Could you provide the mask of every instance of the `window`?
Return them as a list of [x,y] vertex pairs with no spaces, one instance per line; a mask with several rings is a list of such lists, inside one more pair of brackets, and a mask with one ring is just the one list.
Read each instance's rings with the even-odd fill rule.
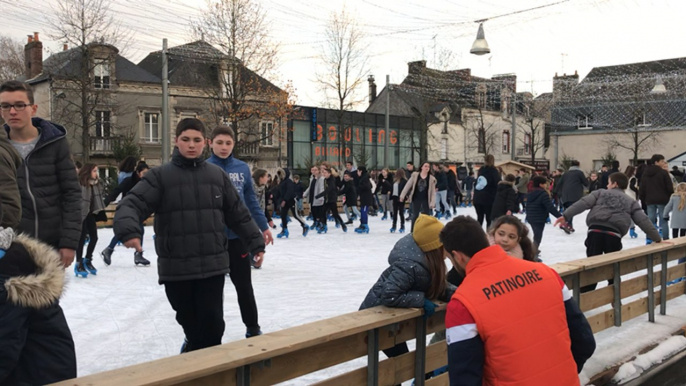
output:
[[486,136],[485,129],[481,127],[478,131],[478,153],[486,154]]
[[528,155],[529,154],[531,154],[532,149],[532,145],[531,134],[529,133],[525,133],[524,138],[524,153]]
[[440,147],[440,151],[441,153],[440,158],[443,160],[447,160],[448,158],[448,139],[446,138],[442,138],[441,140]]
[[95,64],[94,73],[94,87],[97,89],[110,89],[110,72],[109,63],[106,61],[99,61]]
[[508,130],[504,130],[502,134],[502,153],[505,154],[509,154],[510,152],[510,133]]
[[273,146],[274,144],[273,133],[274,135],[273,128],[273,122],[260,122],[260,144],[263,146]]
[[111,111],[95,111],[95,137],[111,137]]
[[145,142],[154,143],[160,143],[159,132],[159,113],[144,113],[144,138]]

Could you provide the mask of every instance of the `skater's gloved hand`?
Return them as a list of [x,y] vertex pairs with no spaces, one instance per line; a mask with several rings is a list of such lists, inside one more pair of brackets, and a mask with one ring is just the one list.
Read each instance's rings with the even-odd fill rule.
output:
[[425,319],[432,316],[435,312],[436,304],[425,298],[424,301],[423,307],[424,311],[424,317]]

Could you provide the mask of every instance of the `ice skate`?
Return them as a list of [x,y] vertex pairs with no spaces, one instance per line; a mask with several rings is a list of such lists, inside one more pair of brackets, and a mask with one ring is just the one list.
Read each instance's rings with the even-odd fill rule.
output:
[[107,248],[101,252],[101,255],[103,259],[103,261],[106,266],[110,266],[111,264],[111,257],[113,253],[113,249],[109,248]]
[[89,274],[96,275],[97,275],[97,270],[92,264],[92,259],[88,258],[85,258],[83,262],[83,266]]
[[83,265],[83,262],[76,262],[76,264],[74,266],[74,272],[76,277],[80,277],[85,278],[88,276],[88,273]]
[[138,251],[134,253],[134,263],[137,267],[138,265],[149,266],[151,262],[143,257],[143,253],[142,251]]

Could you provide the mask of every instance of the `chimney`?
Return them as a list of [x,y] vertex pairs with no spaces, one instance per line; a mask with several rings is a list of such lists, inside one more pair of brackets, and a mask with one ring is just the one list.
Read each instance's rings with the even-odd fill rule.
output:
[[27,80],[35,77],[41,73],[43,69],[43,47],[42,43],[39,39],[39,33],[35,31],[33,36],[29,35],[28,38],[28,42],[25,46],[25,76]]
[[68,49],[68,45],[69,44],[65,43],[63,45],[63,51],[67,51]]
[[368,76],[369,90],[369,103],[370,105],[376,100],[377,96],[377,86],[375,83],[375,79],[373,75]]
[[408,74],[410,75],[417,74],[421,74],[426,67],[426,62],[425,60],[421,60],[419,61],[409,62],[408,65]]

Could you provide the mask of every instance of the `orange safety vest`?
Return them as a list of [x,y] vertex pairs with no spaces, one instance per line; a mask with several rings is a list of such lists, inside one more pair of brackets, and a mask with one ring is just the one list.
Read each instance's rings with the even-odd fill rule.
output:
[[485,350],[483,385],[532,386],[576,386],[580,384],[577,372],[577,367],[571,352],[571,342],[563,297],[564,284],[554,270],[541,263],[535,263],[511,257],[498,245],[480,251],[467,263],[465,279],[453,296],[467,308],[474,319]]

